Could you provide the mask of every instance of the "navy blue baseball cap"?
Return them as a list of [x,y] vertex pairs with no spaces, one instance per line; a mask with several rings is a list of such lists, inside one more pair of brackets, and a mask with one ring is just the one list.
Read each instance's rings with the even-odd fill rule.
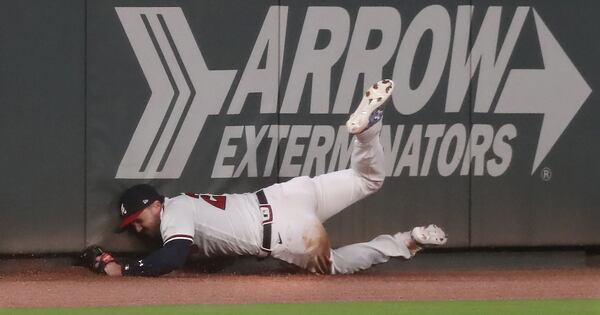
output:
[[120,210],[121,222],[118,229],[123,230],[129,225],[141,214],[143,210],[153,202],[157,200],[164,202],[164,197],[158,193],[154,187],[148,184],[138,184],[127,189],[122,195],[120,201]]

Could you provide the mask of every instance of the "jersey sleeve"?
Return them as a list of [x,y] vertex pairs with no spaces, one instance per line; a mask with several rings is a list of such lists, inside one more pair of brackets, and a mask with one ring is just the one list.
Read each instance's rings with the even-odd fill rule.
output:
[[165,206],[165,207],[161,221],[161,234],[163,242],[163,245],[173,240],[189,240],[193,242],[195,233],[194,218],[194,204],[188,200],[188,198],[182,195],[171,199],[169,204]]
[[122,272],[124,276],[159,276],[180,268],[184,265],[191,248],[192,241],[180,239],[171,241],[160,249],[154,252],[146,258],[136,261],[122,264]]

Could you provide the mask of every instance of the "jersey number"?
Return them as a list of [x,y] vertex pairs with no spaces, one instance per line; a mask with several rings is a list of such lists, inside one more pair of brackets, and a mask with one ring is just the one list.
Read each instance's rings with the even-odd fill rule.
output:
[[218,195],[199,194],[195,193],[186,193],[186,195],[198,199],[202,199],[213,206],[222,210],[225,210],[226,204],[226,196]]

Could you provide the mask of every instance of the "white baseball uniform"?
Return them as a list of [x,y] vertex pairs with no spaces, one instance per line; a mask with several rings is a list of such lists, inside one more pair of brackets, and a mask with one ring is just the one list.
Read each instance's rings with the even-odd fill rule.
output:
[[[383,149],[379,141],[380,122],[354,138],[350,169],[325,174],[310,178],[305,176],[295,178],[283,183],[275,184],[264,189],[268,205],[260,205],[256,194],[193,195],[185,194],[172,198],[166,198],[161,216],[161,234],[165,244],[174,239],[191,239],[206,256],[227,255],[252,255],[264,257],[270,253],[273,257],[293,264],[312,272],[329,273],[350,273],[367,268],[374,264],[388,261],[390,257],[412,257],[406,243],[410,238],[410,232],[393,235],[381,235],[368,242],[353,244],[332,250],[327,234],[322,223],[345,208],[378,190],[382,185],[385,177]],[[266,220],[272,224],[270,252],[263,250],[263,224]],[[267,207],[273,213],[266,213]]]

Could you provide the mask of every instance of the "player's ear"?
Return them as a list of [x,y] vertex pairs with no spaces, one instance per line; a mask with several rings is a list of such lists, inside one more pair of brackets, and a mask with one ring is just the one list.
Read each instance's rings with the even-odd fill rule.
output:
[[162,205],[161,201],[157,200],[154,200],[149,207],[152,209],[152,212],[159,213],[162,207]]

